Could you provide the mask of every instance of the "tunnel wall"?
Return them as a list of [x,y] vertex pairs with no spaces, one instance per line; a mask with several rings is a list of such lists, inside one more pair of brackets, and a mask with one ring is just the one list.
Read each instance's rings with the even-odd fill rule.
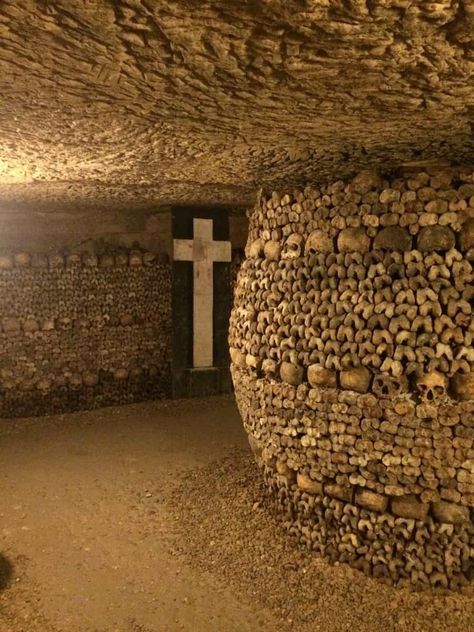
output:
[[250,228],[245,260],[238,277],[230,330],[232,371],[237,401],[248,437],[285,525],[303,544],[329,558],[347,562],[390,583],[457,588],[473,576],[474,416],[473,330],[474,180],[472,172],[447,170],[440,173],[416,172],[386,181],[371,173],[362,173],[352,181],[263,196],[250,215]]
[[47,203],[30,208],[2,203],[0,207],[0,224],[2,228],[0,235],[0,253],[17,251],[22,252],[54,254],[66,252],[99,252],[104,245],[116,248],[124,247],[131,249],[137,244],[148,251],[171,253],[170,209],[163,208],[152,211],[148,210],[122,211],[104,208],[97,204],[84,207],[77,205],[72,208],[62,209]]
[[[97,209],[95,214],[88,210],[36,212],[3,211],[0,216],[6,228],[0,237],[0,417],[25,416],[63,412],[172,396],[172,383],[177,371],[173,343],[173,320],[172,293],[173,279],[171,218],[168,211],[119,214]],[[231,222],[231,242],[234,247],[230,268],[231,296],[242,257],[247,221],[242,215],[234,215]],[[198,385],[196,395],[206,394]]]
[[0,256],[0,416],[36,415],[131,402],[168,396],[170,391],[171,267],[166,257],[123,249],[113,254],[30,254],[26,252]]

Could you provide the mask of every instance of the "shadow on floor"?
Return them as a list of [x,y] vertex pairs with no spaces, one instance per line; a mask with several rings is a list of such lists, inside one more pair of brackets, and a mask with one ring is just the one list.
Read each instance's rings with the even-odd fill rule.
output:
[[13,575],[13,566],[7,558],[0,553],[0,591],[8,587],[9,584]]

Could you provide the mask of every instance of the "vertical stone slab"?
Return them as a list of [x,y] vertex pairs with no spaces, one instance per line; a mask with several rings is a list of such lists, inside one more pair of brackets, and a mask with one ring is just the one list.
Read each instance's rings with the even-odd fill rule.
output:
[[[212,308],[210,328],[208,322],[195,322],[198,303],[195,299],[195,287],[199,281],[197,274],[206,274],[205,265],[200,262],[200,247],[199,238],[195,239],[196,219],[212,221],[212,239],[216,245],[216,258],[221,258],[221,243],[229,240],[228,212],[222,209],[186,208],[174,208],[172,218],[173,238],[175,245],[179,241],[178,256],[189,257],[189,261],[173,261],[173,288],[172,292],[173,314],[173,397],[206,396],[230,391],[227,333],[231,306],[230,273],[230,262],[215,261],[212,265],[212,281],[207,285],[213,287]],[[209,347],[207,343],[208,333],[212,331],[212,354],[208,352]],[[201,337],[195,343],[193,338],[196,334]],[[209,366],[202,365],[208,362]],[[203,293],[202,300],[206,298]]]

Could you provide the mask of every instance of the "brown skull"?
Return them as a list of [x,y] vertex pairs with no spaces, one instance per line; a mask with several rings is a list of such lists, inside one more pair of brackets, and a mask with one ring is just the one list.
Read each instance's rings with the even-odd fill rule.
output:
[[429,401],[433,401],[445,398],[447,393],[447,381],[445,376],[441,373],[437,371],[432,371],[422,375],[416,380],[416,386],[421,398]]
[[281,250],[281,246],[279,242],[270,240],[265,243],[264,248],[264,255],[267,260],[278,260],[280,256]]
[[374,394],[380,397],[393,397],[407,391],[408,389],[408,379],[404,376],[394,377],[386,373],[377,373],[374,377],[372,385],[372,390]]
[[454,375],[451,381],[455,397],[458,399],[465,401],[472,400],[474,399],[474,372],[471,372],[463,374],[458,374]]
[[334,245],[333,240],[328,233],[322,230],[316,230],[311,232],[306,241],[305,246],[305,254],[314,255],[312,254],[327,253],[334,251]]
[[297,233],[292,233],[287,239],[283,247],[282,254],[282,259],[292,259],[300,257],[302,253],[303,241],[304,240],[302,235]]

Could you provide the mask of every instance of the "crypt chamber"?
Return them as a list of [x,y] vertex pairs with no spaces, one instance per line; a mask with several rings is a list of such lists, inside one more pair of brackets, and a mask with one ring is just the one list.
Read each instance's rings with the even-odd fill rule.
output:
[[378,0],[152,1],[6,0],[0,4],[0,414],[1,420],[67,413],[150,401],[227,395],[234,397],[275,521],[306,553],[352,567],[382,583],[402,589],[464,591],[474,578],[474,6],[471,0]]

